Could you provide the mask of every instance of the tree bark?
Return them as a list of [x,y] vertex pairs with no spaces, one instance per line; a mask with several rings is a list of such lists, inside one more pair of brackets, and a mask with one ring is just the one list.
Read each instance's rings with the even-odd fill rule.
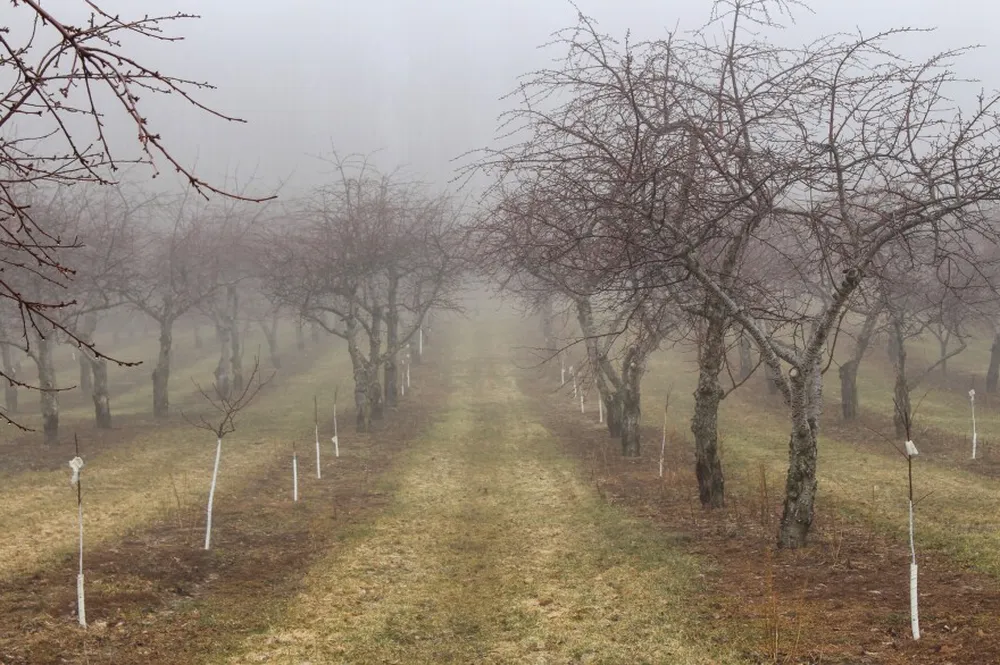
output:
[[384,408],[383,393],[379,378],[381,368],[379,360],[382,350],[381,339],[384,312],[381,305],[373,305],[371,312],[371,328],[369,342],[368,367],[366,377],[368,398],[372,420],[381,420],[384,416]]
[[691,430],[695,438],[696,472],[699,488],[699,496],[702,506],[708,508],[721,508],[724,504],[724,477],[721,462],[718,455],[718,410],[724,394],[718,378],[724,364],[726,319],[715,303],[706,303],[706,333],[699,352],[699,374],[698,385],[694,393],[695,405],[691,423]]
[[269,356],[273,367],[276,369],[281,369],[281,361],[279,353],[277,334],[279,319],[277,315],[273,315],[269,321],[265,322],[260,322],[260,326],[265,336],[268,347]]
[[[607,358],[607,345],[598,337],[596,327],[593,320],[592,306],[588,296],[579,296],[574,298],[578,321],[583,334],[589,362],[592,368],[600,399],[605,403],[605,420],[610,437],[617,438],[622,437],[622,415],[623,411],[622,392],[622,380]],[[553,348],[557,345],[554,339],[550,342]]]
[[906,436],[911,414],[911,408],[908,384],[906,374],[906,358],[905,341],[901,320],[893,320],[891,334],[893,342],[890,346],[895,352],[893,363],[895,381],[894,386],[894,408],[893,419],[897,440],[903,440]]
[[59,413],[58,396],[52,352],[53,342],[51,338],[38,335],[36,339],[37,357],[36,361],[39,375],[40,401],[43,424],[44,440],[46,444],[54,444],[58,442]]
[[17,387],[10,379],[17,379],[17,368],[13,362],[11,350],[8,345],[4,344],[0,346],[0,353],[2,357],[3,370],[8,379],[5,386],[5,402],[7,413],[16,413],[18,409],[18,392]]
[[386,333],[386,357],[384,371],[385,390],[384,391],[386,404],[391,407],[398,407],[399,395],[397,353],[396,347],[398,343],[398,315],[397,296],[399,277],[390,271],[388,283],[387,298],[387,306],[385,315]]
[[622,454],[626,457],[640,457],[641,390],[641,379],[645,369],[646,357],[637,346],[633,345],[625,352],[622,375],[621,407],[621,434]]
[[153,390],[153,409],[154,417],[163,418],[169,415],[169,404],[168,389],[171,360],[172,334],[172,320],[168,318],[160,319],[159,350],[157,364],[152,374]]
[[997,393],[998,379],[1000,379],[1000,332],[995,334],[991,349],[989,364],[987,372],[985,385],[987,393]]
[[748,379],[754,369],[754,364],[750,337],[741,333],[739,339],[740,379],[742,381]]
[[859,409],[857,385],[858,360],[852,359],[842,364],[838,371],[840,380],[842,413],[843,419],[847,421],[855,420],[858,416]]
[[93,385],[92,394],[95,410],[95,424],[98,429],[108,429],[112,428],[112,423],[107,376],[107,361],[103,358],[90,358],[88,353],[88,358],[93,376]]
[[231,390],[236,395],[241,394],[244,388],[244,380],[242,364],[242,353],[238,320],[239,307],[238,293],[235,286],[229,285],[227,289],[227,297],[228,315],[226,320],[230,329],[229,339],[230,347]]
[[[80,376],[79,385],[82,392],[88,395],[92,393],[93,388],[93,384],[89,354],[82,346],[77,355]],[[81,341],[85,343],[92,343],[94,334],[97,327],[97,315],[94,313],[90,313],[85,316],[77,334]]]
[[805,546],[814,515],[814,506],[817,487],[816,473],[817,453],[817,438],[821,408],[822,375],[818,357],[816,362],[804,372],[794,369],[790,374],[792,429],[789,444],[789,465],[787,474],[783,512],[779,529],[778,547],[793,549]]
[[357,343],[356,324],[348,320],[346,327],[346,339],[352,364],[356,413],[356,430],[360,433],[370,432],[372,424],[372,415],[369,397],[369,364],[363,355]]
[[231,360],[232,360],[230,335],[232,331],[228,325],[223,324],[217,328],[221,346],[219,361],[214,372],[215,388],[216,392],[221,399],[227,399],[232,395],[231,374]]

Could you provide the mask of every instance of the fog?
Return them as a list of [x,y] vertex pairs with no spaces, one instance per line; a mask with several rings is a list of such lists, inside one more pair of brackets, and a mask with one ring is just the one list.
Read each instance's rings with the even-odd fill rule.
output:
[[[309,188],[323,180],[324,167],[309,157],[334,147],[340,152],[377,152],[382,167],[406,166],[413,175],[443,186],[453,177],[456,157],[494,141],[499,115],[513,103],[501,97],[515,89],[519,76],[550,63],[561,52],[542,48],[555,30],[575,24],[576,8],[564,0],[492,2],[459,0],[291,2],[185,2],[143,3],[144,10],[191,11],[202,18],[173,25],[171,31],[185,39],[173,44],[137,44],[137,58],[151,58],[173,74],[212,83],[218,88],[199,97],[214,109],[245,119],[247,124],[228,123],[180,102],[149,98],[151,120],[183,162],[195,164],[203,178],[216,181],[238,173],[243,181],[254,173],[262,190],[287,180],[284,192]],[[998,85],[992,66],[1000,52],[993,27],[1000,18],[1000,8],[972,0],[938,1],[848,0],[836,3],[814,3],[814,14],[799,8],[785,38],[795,44],[829,31],[877,31],[900,26],[939,28],[903,43],[915,56],[958,46],[981,43],[984,48],[964,58],[958,70],[992,88]],[[630,29],[635,39],[655,38],[673,29],[688,30],[701,27],[712,3],[641,0],[579,0],[578,9],[597,20],[602,30],[620,38]],[[132,4],[120,1],[108,6],[134,15]],[[60,0],[52,8],[71,3]]]

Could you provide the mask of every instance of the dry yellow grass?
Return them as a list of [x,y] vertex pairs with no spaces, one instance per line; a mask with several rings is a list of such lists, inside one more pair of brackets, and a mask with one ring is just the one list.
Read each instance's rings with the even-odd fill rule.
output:
[[[178,506],[200,505],[206,501],[215,441],[212,434],[176,423],[141,435],[91,460],[84,470],[86,540],[92,544],[117,538],[136,525],[165,516]],[[291,436],[299,437],[301,450],[313,439],[313,395],[318,392],[323,404],[331,404],[335,385],[349,381],[349,361],[336,345],[302,374],[279,378],[283,384],[252,406],[238,421],[238,431],[225,439],[216,501],[224,501],[279,456],[288,453]],[[54,471],[22,473],[6,477],[0,491],[0,577],[24,573],[75,547],[75,494],[69,484],[69,467]],[[329,449],[325,460],[333,461]]]
[[288,614],[267,633],[249,639],[231,663],[709,663],[730,662],[730,657],[705,647],[685,625],[685,593],[699,572],[695,562],[677,553],[666,536],[606,505],[580,478],[580,469],[562,455],[550,434],[530,417],[530,405],[514,385],[509,362],[491,343],[489,335],[477,334],[478,344],[459,363],[454,394],[442,419],[408,454],[392,479],[396,491],[393,505],[384,515],[314,567],[304,579],[305,591],[291,604]]
[[[1000,501],[1000,481],[938,464],[926,455],[916,459],[914,474],[917,497],[927,495],[918,506],[917,529],[918,547],[932,546],[948,553],[958,561],[1000,578],[1000,513],[995,509]],[[856,518],[875,519],[875,527],[903,538],[907,523],[906,462],[889,443],[872,431],[870,435],[874,448],[860,448],[821,429],[818,466],[819,496],[816,506],[819,517],[831,509]],[[720,414],[720,435],[723,442],[723,462],[727,477],[727,491],[748,498],[756,496],[759,468],[763,462],[772,486],[779,492],[783,486],[787,464],[788,419],[753,404],[760,382],[731,395],[723,404]],[[697,376],[689,358],[671,351],[657,356],[644,382],[644,413],[655,413],[662,410],[662,399],[670,385],[674,388],[671,397],[672,426],[690,442],[689,422]],[[921,406],[922,418],[941,412],[947,415],[934,418],[935,426],[961,422],[969,403],[943,391],[931,391]],[[891,386],[870,367],[863,376],[866,401],[882,404]],[[826,409],[837,408],[835,397]],[[990,416],[985,422],[993,422],[997,416]]]

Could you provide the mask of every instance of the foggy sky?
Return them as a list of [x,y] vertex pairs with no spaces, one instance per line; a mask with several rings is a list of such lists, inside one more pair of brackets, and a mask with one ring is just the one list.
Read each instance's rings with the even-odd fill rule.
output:
[[[513,103],[499,98],[515,88],[518,76],[548,64],[559,51],[537,49],[557,30],[575,24],[576,9],[564,0],[213,0],[142,0],[142,12],[189,10],[203,17],[172,28],[186,40],[167,46],[143,46],[141,50],[171,73],[211,82],[220,89],[200,97],[218,110],[247,119],[248,125],[229,124],[177,103],[158,102],[149,119],[187,164],[197,159],[199,175],[216,180],[237,169],[244,177],[255,171],[263,189],[291,176],[294,182],[288,193],[320,183],[324,166],[307,156],[335,146],[342,152],[382,150],[379,166],[409,165],[411,173],[444,186],[453,173],[452,157],[492,143],[499,114]],[[1000,22],[1000,6],[973,0],[840,0],[813,3],[814,16],[800,11],[787,36],[791,42],[803,42],[823,32],[860,30],[867,33],[898,26],[939,27],[937,33],[914,40],[914,56],[978,42],[986,47],[964,60],[960,72],[981,79],[986,88],[1000,87],[1000,77],[992,65],[1000,59],[1000,39],[993,28]],[[597,20],[602,30],[620,37],[630,28],[637,39],[654,38],[676,27],[684,30],[699,27],[708,15],[710,0],[576,0],[581,10]],[[115,0],[107,5],[132,15],[138,10],[136,0]],[[79,0],[60,0],[46,4],[54,10]]]

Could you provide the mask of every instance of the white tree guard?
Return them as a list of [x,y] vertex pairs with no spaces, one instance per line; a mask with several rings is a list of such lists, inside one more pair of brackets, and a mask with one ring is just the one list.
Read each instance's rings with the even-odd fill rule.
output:
[[[87,626],[84,588],[85,584],[83,568],[83,557],[84,535],[82,502],[78,497],[78,555],[77,596],[78,624],[85,629]],[[84,461],[78,455],[69,462],[72,472],[71,485],[76,486],[80,480],[80,471],[84,466]]]
[[298,498],[299,494],[298,489],[298,472],[297,455],[293,455],[293,462],[292,466],[293,474],[293,501],[298,503]]
[[[914,506],[911,498],[908,502],[909,514],[909,540],[911,556],[909,586],[910,596],[911,631],[914,640],[920,640],[919,615],[918,579],[918,567],[915,552],[914,529]],[[918,455],[917,449],[912,441],[908,440],[905,443],[905,448],[908,458]]]
[[411,385],[411,375],[410,368],[411,364],[408,358],[406,365],[406,386],[408,389]]
[[971,410],[972,426],[972,458],[974,461],[977,457],[977,434],[975,414],[975,390],[970,388],[969,393]]
[[320,441],[318,431],[318,423],[315,427],[315,441],[316,463],[316,474],[318,479],[322,477],[321,474],[321,460]]
[[661,448],[659,462],[659,477],[662,478],[664,473],[665,457],[666,431],[666,418],[665,416],[663,431],[661,441]]
[[579,397],[580,406],[581,414],[585,414],[585,400],[583,392],[581,390]]
[[915,555],[914,536],[914,519],[913,502],[909,501],[909,530],[911,553],[910,574],[909,585],[910,597],[911,631],[914,640],[920,640],[919,613],[918,580],[918,566]]
[[222,439],[218,438],[217,444],[215,460],[211,483],[207,509],[207,516],[206,531],[204,545],[205,550],[210,550],[213,508],[215,489],[216,491],[217,477],[220,463]]
[[333,412],[333,428],[334,434],[332,440],[335,450],[335,457],[339,458],[339,440],[338,431],[336,402],[335,401]]
[[423,351],[423,335],[422,326],[418,330],[418,351],[422,357]]
[[599,423],[603,424],[604,420],[603,397],[599,397],[598,401],[599,407]]

